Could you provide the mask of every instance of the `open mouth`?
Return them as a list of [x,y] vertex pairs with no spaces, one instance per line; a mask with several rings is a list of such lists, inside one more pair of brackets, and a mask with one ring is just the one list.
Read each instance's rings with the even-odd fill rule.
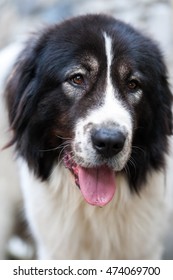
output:
[[88,168],[83,167],[78,165],[72,158],[69,154],[65,154],[64,159],[64,163],[66,167],[67,168],[71,171],[75,179],[75,184],[79,187],[84,198],[89,204],[97,206],[103,206],[109,203],[112,199],[114,195],[116,186],[115,185],[115,173],[112,169],[105,165],[102,165],[98,167]]

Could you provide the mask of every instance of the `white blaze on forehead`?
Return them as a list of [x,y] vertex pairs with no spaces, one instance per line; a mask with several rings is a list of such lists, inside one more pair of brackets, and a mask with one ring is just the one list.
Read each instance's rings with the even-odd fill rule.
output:
[[124,128],[127,133],[129,138],[133,137],[132,136],[132,119],[129,112],[118,96],[118,89],[112,85],[111,71],[113,55],[112,50],[112,39],[104,32],[105,44],[105,51],[107,62],[107,71],[105,79],[106,79],[106,85],[105,90],[102,94],[103,101],[101,105],[99,105],[90,111],[86,117],[79,120],[77,124],[77,138],[83,139],[84,127],[87,127],[90,123],[89,127],[97,127],[97,125],[102,126],[109,125],[117,126],[124,131]]
[[86,124],[91,123],[94,125],[103,125],[111,123],[113,123],[121,127],[125,127],[127,131],[131,134],[132,128],[132,120],[129,112],[118,96],[118,89],[115,89],[117,88],[113,86],[111,75],[111,70],[113,57],[112,48],[112,39],[105,33],[104,32],[105,46],[105,52],[107,61],[107,65],[106,82],[105,92],[102,93],[103,97],[102,96],[103,100],[102,105],[91,110],[86,118],[81,120],[82,125],[88,125]]
[[105,43],[105,48],[107,60],[107,82],[110,86],[111,85],[111,81],[110,76],[112,60],[112,39],[109,37],[108,37],[106,33],[104,33]]
[[101,110],[105,120],[107,119],[109,121],[114,122],[120,125],[124,126],[124,125],[129,128],[130,131],[132,127],[131,118],[129,113],[118,97],[118,89],[116,89],[113,85],[111,75],[111,70],[113,59],[113,54],[112,41],[111,37],[104,33],[105,45],[105,49],[107,61],[107,68],[106,83],[106,87],[104,95],[104,103],[102,106]]
[[112,160],[111,165],[116,170],[121,170],[127,161],[131,150],[132,132],[132,119],[130,113],[123,103],[116,87],[112,82],[111,71],[113,60],[112,39],[104,32],[105,46],[105,53],[107,61],[106,74],[105,81],[106,85],[104,91],[99,93],[102,99],[101,103],[95,104],[94,108],[91,108],[88,112],[83,118],[79,119],[76,125],[75,130],[74,149],[75,159],[78,163],[88,167],[89,166],[94,166],[97,164],[103,164],[103,162],[100,162],[96,151],[93,147],[91,136],[93,128],[109,127],[116,130],[117,128],[124,133],[125,133],[126,139],[123,149],[116,158],[115,160]]

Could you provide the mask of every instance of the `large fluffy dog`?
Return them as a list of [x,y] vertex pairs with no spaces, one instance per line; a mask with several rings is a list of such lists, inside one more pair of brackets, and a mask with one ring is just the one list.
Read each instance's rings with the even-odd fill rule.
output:
[[172,133],[171,95],[167,82],[166,71],[161,54],[156,44],[129,26],[108,16],[98,15],[89,15],[75,18],[45,29],[31,38],[20,55],[10,75],[6,89],[6,96],[10,125],[13,132],[13,138],[9,145],[15,144],[18,159],[27,218],[37,245],[39,258],[54,259],[148,259],[160,258],[162,250],[162,241],[166,218],[165,158],[168,151],[168,136]]

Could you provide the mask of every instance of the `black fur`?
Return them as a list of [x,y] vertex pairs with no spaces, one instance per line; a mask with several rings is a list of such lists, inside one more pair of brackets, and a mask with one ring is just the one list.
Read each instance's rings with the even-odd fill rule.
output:
[[[102,101],[96,93],[96,87],[101,90],[103,86],[102,81],[105,74],[106,60],[104,56],[103,31],[106,31],[114,40],[114,61],[112,69],[115,84],[122,93],[122,98],[128,110],[132,113],[135,124],[132,153],[131,158],[122,172],[126,172],[132,189],[138,190],[145,180],[148,172],[164,168],[164,160],[165,154],[168,150],[168,137],[172,132],[172,115],[171,110],[172,96],[168,86],[166,69],[160,52],[156,44],[129,26],[108,16],[98,15],[79,17],[66,21],[61,24],[52,26],[33,36],[26,45],[14,67],[14,72],[8,83],[6,90],[6,95],[10,124],[14,134],[13,142],[19,154],[24,157],[36,175],[45,181],[49,176],[54,164],[62,158],[62,146],[64,139],[73,137],[73,127],[78,117],[86,114],[88,110]],[[67,69],[83,58],[88,52],[97,58],[100,63],[97,75],[93,77],[93,84],[86,90],[87,94],[82,98],[75,100],[64,93],[62,84],[67,78],[65,74]],[[117,73],[117,67],[123,63],[128,64],[129,69],[140,71],[142,78],[142,89],[144,93],[142,99],[138,105],[132,106],[126,98],[126,93]],[[132,158],[136,168],[131,163]]]

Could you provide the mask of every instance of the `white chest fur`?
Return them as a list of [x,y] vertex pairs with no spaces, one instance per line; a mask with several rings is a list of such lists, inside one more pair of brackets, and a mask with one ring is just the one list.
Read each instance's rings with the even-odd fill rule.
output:
[[74,184],[68,170],[63,167],[55,167],[50,180],[49,184],[42,183],[34,178],[23,161],[20,161],[21,178],[27,217],[30,223],[31,230],[36,240],[38,248],[38,257],[42,259],[155,259],[159,258],[162,251],[162,246],[163,230],[165,229],[166,221],[165,217],[167,196],[165,190],[165,178],[162,173],[154,174],[148,178],[148,184],[142,191],[139,196],[135,194],[131,194],[126,181],[123,177],[117,176],[117,189],[113,201],[103,208],[98,208],[87,204],[83,199],[79,190]]

